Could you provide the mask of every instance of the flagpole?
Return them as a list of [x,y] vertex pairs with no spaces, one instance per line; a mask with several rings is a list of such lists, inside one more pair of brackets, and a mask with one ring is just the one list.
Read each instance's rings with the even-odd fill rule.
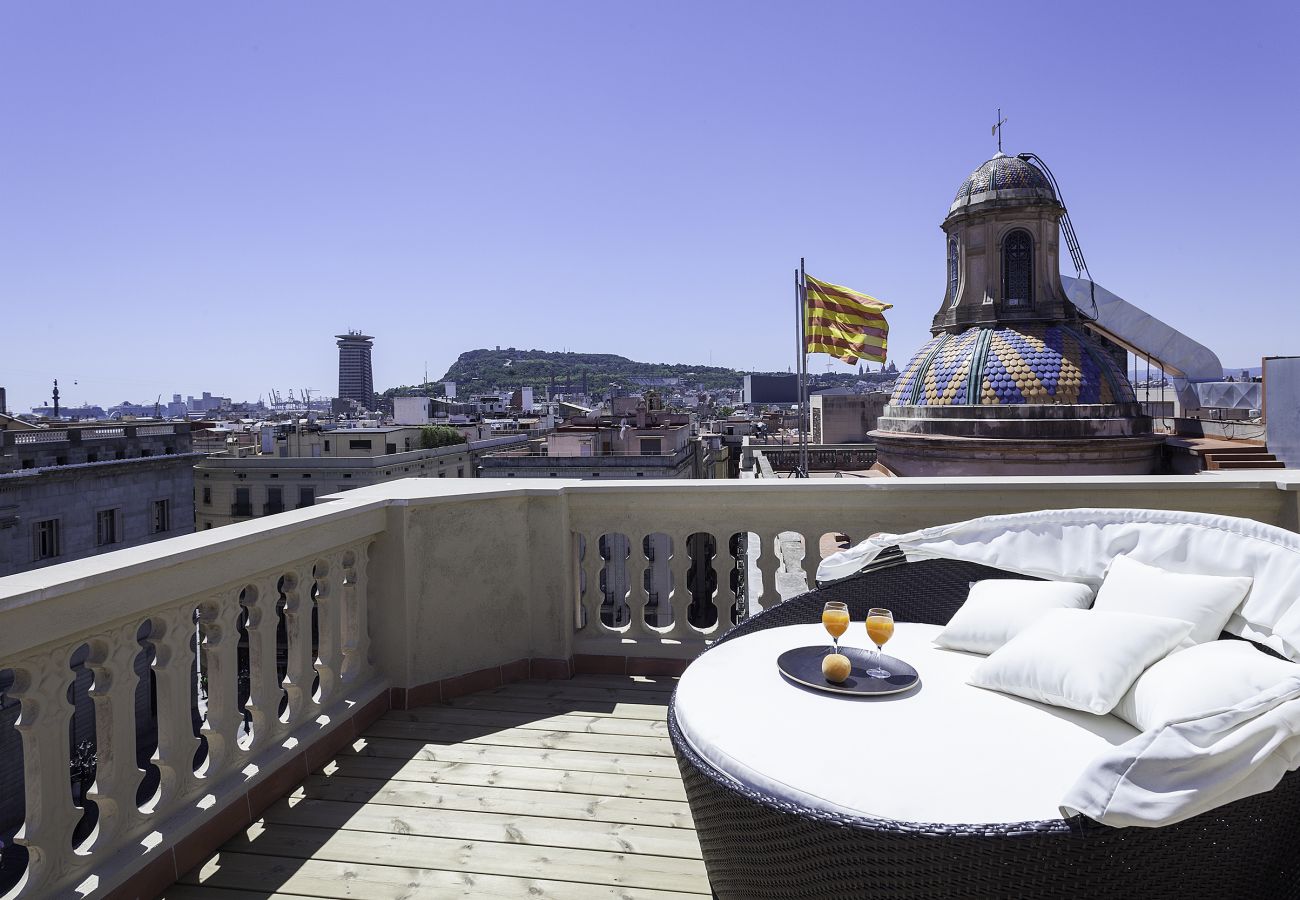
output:
[[799,323],[800,345],[800,375],[799,379],[801,448],[800,453],[800,477],[809,478],[808,465],[808,410],[807,383],[807,345],[805,332],[807,299],[805,265],[805,259],[801,257],[799,275],[800,319]]
[[[804,345],[803,324],[803,318],[804,314],[801,287],[800,270],[796,269],[794,273],[794,291],[796,303],[796,379],[797,385],[801,384],[802,376],[802,371],[800,360]],[[802,437],[802,407],[800,401],[797,408],[800,419],[798,425],[799,430],[797,434],[796,443],[797,456],[796,469],[801,455]],[[797,401],[801,397],[797,389]]]

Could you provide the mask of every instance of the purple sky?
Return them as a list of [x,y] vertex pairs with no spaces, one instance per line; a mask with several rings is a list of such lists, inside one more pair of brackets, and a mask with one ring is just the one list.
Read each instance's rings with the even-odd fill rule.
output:
[[251,400],[271,388],[337,390],[335,334],[351,326],[375,335],[376,388],[440,376],[461,350],[494,345],[616,353],[643,360],[785,370],[793,361],[791,270],[806,255],[810,273],[891,301],[891,351],[900,364],[922,343],[944,290],[942,219],[960,181],[996,149],[988,133],[997,107],[1005,109],[1007,152],[1035,151],[1054,168],[1096,280],[1209,346],[1230,366],[1300,351],[1293,217],[1300,194],[1300,65],[1293,45],[1300,21],[1294,4],[1040,4],[708,3],[68,3],[47,0],[0,5],[0,381],[16,411],[43,401],[57,376],[65,403],[143,401],[206,390]]

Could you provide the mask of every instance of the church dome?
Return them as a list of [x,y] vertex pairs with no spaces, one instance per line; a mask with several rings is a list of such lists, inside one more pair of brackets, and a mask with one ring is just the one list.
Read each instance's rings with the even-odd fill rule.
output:
[[967,206],[987,200],[998,199],[1058,201],[1049,179],[1041,169],[1017,157],[999,153],[972,172],[960,186],[949,213]]
[[957,334],[943,333],[929,340],[904,368],[890,401],[892,406],[927,406],[1065,404],[1123,404],[1137,401],[1131,385],[1112,357],[1081,329],[1062,323],[1021,323],[1013,327],[974,327]]

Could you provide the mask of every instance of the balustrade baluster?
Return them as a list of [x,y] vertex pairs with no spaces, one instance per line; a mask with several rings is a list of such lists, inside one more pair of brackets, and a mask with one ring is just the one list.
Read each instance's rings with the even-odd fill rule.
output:
[[137,765],[136,752],[137,729],[135,701],[139,679],[135,670],[135,660],[141,650],[137,641],[138,625],[133,624],[110,631],[89,641],[90,652],[86,664],[93,674],[93,686],[88,694],[94,707],[96,742],[96,773],[94,783],[87,795],[99,808],[98,831],[92,851],[113,847],[121,836],[131,833],[141,818],[136,803],[136,796],[143,774]]
[[671,633],[674,638],[685,641],[690,639],[694,634],[694,629],[689,620],[689,608],[692,601],[692,595],[689,585],[689,575],[692,564],[688,538],[690,533],[689,529],[675,529],[669,533],[672,544],[672,555],[670,568],[672,583],[671,603],[673,615],[673,625]]
[[156,686],[158,744],[154,759],[160,773],[159,809],[171,809],[193,794],[198,786],[193,767],[200,740],[194,733],[193,707],[196,689],[193,644],[195,639],[194,606],[187,605],[152,617],[153,633],[151,637],[156,653],[153,666]]
[[[757,531],[759,554],[757,563],[761,578],[761,598],[756,598],[751,590],[750,597],[750,616],[781,602],[781,598],[776,587],[776,575],[780,568],[781,561],[778,549],[777,532],[769,531]],[[750,554],[754,554],[754,549],[751,545]]]
[[239,703],[238,678],[238,648],[239,642],[238,619],[242,609],[236,594],[217,594],[199,605],[201,670],[206,677],[207,710],[201,732],[207,743],[207,758],[203,776],[210,781],[217,779],[241,756],[238,741],[239,732],[244,720]]
[[366,545],[362,545],[345,552],[342,563],[344,576],[341,601],[343,608],[344,633],[341,641],[342,663],[340,672],[342,681],[348,683],[360,680],[369,669],[367,568],[368,556]]
[[284,613],[287,636],[287,670],[283,685],[288,698],[288,724],[290,730],[307,719],[314,710],[312,688],[315,675],[312,652],[312,626],[311,569],[309,567],[294,574],[284,585],[285,605]]
[[342,564],[342,554],[332,554],[314,573],[317,578],[317,596],[316,600],[318,632],[317,671],[320,681],[319,700],[320,706],[326,706],[333,700],[338,687],[342,662],[341,638],[342,628],[342,613],[341,600],[343,576]]
[[629,628],[626,635],[633,637],[649,635],[653,633],[647,625],[649,594],[646,583],[647,571],[651,568],[651,564],[645,552],[645,535],[627,535],[628,556],[623,562],[628,588],[627,602],[629,614]]
[[[577,586],[580,592],[580,611],[585,619],[585,627],[589,632],[596,633],[608,630],[601,621],[600,614],[604,595],[600,588],[600,577],[604,561],[600,553],[599,545],[600,533],[585,533],[585,550],[580,564],[586,591],[582,591],[582,585]],[[579,534],[575,534],[575,544]]]
[[26,805],[24,824],[15,840],[28,849],[27,880],[24,893],[30,896],[43,896],[44,886],[59,878],[76,863],[70,840],[83,811],[72,803],[69,775],[69,722],[73,709],[67,699],[67,689],[73,677],[69,664],[71,648],[64,648],[42,656],[27,660],[13,667],[14,683],[8,694],[21,702],[19,719],[14,727],[19,733],[23,748],[25,797]]
[[343,655],[343,662],[338,674],[344,683],[351,683],[361,679],[370,668],[370,639],[369,610],[365,566],[367,562],[367,551],[364,544],[343,553],[343,582],[341,602],[343,609],[343,635],[339,647]]
[[253,742],[249,749],[259,749],[269,745],[283,731],[279,717],[279,708],[283,693],[280,686],[277,663],[277,633],[278,627],[276,577],[260,579],[249,587],[244,597],[244,606],[248,613],[247,633],[249,646],[250,688],[248,707],[252,720]]

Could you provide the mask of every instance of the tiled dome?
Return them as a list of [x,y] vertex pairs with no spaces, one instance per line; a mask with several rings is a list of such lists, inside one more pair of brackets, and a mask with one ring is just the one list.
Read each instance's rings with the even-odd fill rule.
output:
[[943,333],[927,342],[903,369],[890,402],[896,406],[934,406],[1023,404],[1112,404],[1136,402],[1133,389],[1115,361],[1087,333],[1066,324],[1025,323],[1014,327],[974,327],[958,334]]
[[1017,198],[1057,200],[1056,195],[1045,173],[1037,167],[1019,158],[999,153],[981,165],[964,180],[954,199],[954,205],[977,202],[984,198],[978,195],[1003,191],[1014,191]]

